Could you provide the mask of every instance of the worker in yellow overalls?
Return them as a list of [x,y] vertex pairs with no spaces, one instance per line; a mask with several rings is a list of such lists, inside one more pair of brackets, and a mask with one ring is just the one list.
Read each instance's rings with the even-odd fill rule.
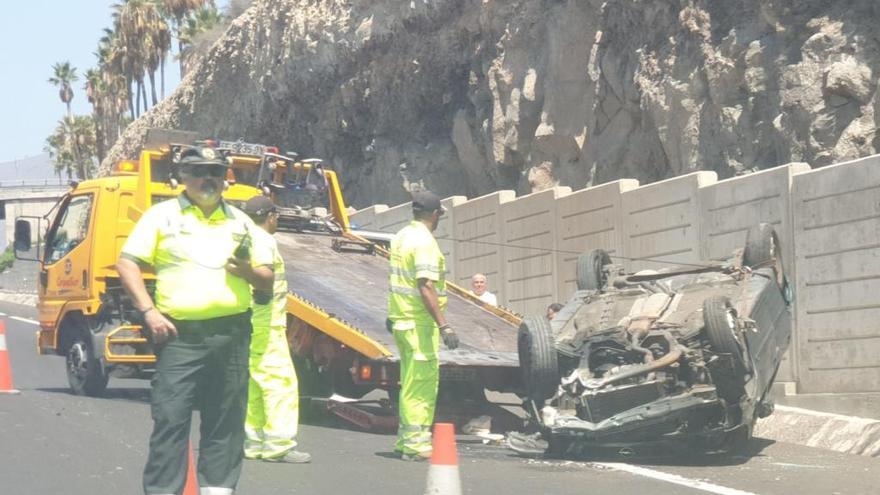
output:
[[245,457],[249,459],[260,459],[271,462],[306,463],[311,459],[310,454],[295,450],[299,416],[297,376],[292,362],[286,337],[287,312],[286,308],[288,291],[284,263],[272,234],[277,230],[278,220],[277,208],[267,196],[257,196],[247,201],[244,210],[260,228],[251,234],[257,243],[270,247],[273,261],[274,285],[271,291],[254,290],[253,329],[250,347],[248,403],[245,427]]
[[[151,411],[154,424],[143,479],[144,494],[167,495],[183,491],[187,470],[187,450],[193,409],[199,409],[201,435],[198,460],[198,480],[202,494],[233,495],[241,471],[248,378],[247,362],[251,329],[251,287],[268,290],[272,283],[271,258],[262,244],[251,240],[251,233],[258,229],[251,219],[221,198],[228,165],[218,150],[206,147],[193,147],[182,151],[176,164],[185,190],[179,197],[155,204],[142,215],[124,244],[117,266],[120,278],[152,341],[157,359],[152,380]],[[142,271],[147,268],[153,269],[157,277],[153,295],[145,287]]]
[[431,426],[433,422],[439,384],[439,370],[438,351],[440,336],[449,349],[458,348],[458,337],[443,315],[447,301],[445,274],[445,259],[432,233],[437,227],[440,218],[445,211],[438,196],[428,191],[420,191],[413,194],[413,221],[397,233],[391,241],[390,262],[388,318],[400,355],[399,428],[395,451],[405,460],[422,460],[430,458],[432,449]]

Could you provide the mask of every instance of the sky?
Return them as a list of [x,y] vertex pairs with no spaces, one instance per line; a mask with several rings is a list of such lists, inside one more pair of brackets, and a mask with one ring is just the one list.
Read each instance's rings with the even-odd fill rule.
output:
[[[65,113],[65,107],[58,96],[58,89],[46,81],[52,74],[52,65],[56,62],[69,60],[77,70],[80,80],[74,84],[73,113],[88,114],[92,112],[83,89],[85,71],[97,65],[94,52],[105,27],[111,27],[111,6],[116,0],[34,0],[20,1],[2,0],[3,12],[0,18],[0,163],[42,154],[45,140]],[[166,96],[180,82],[177,62],[170,58],[166,66]]]

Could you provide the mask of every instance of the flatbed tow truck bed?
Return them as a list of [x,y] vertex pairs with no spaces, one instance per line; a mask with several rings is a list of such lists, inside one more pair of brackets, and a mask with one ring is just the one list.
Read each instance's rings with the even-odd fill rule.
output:
[[[333,239],[341,239],[338,234],[279,232],[274,235],[285,263],[289,291],[296,297],[322,310],[332,317],[342,321],[386,348],[391,353],[378,359],[390,362],[400,361],[393,336],[385,329],[388,291],[388,261],[382,256],[368,252],[337,251],[333,249]],[[459,295],[449,292],[446,317],[459,336],[461,344],[457,350],[450,351],[442,347],[439,356],[440,366],[487,367],[504,367],[517,368],[519,364],[517,350],[517,326]]]

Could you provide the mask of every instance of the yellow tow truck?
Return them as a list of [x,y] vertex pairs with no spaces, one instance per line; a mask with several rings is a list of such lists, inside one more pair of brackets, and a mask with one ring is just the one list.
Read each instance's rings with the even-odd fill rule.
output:
[[[281,208],[284,231],[276,234],[288,278],[288,339],[300,379],[302,396],[326,396],[336,393],[355,399],[377,388],[386,390],[393,399],[399,386],[399,357],[393,338],[385,328],[387,285],[387,251],[370,240],[372,234],[351,229],[337,175],[316,159],[299,160],[294,153],[281,154],[275,147],[222,141],[209,143],[227,150],[231,165],[223,198],[235,205],[259,194],[269,194]],[[124,241],[141,214],[154,202],[172,198],[182,191],[173,179],[174,141],[194,143],[193,135],[171,136],[166,132],[150,137],[138,161],[121,161],[110,175],[76,184],[58,203],[53,218],[17,218],[15,228],[16,257],[40,261],[37,347],[40,354],[65,356],[70,387],[77,394],[96,396],[103,394],[109,377],[149,377],[155,357],[141,329],[141,323],[120,283],[114,266]],[[447,318],[459,334],[463,345],[457,351],[441,351],[441,392],[452,398],[482,396],[483,390],[520,391],[517,348],[518,316],[503,309],[486,305],[462,288],[451,283]],[[31,229],[48,221],[44,243],[32,244]],[[147,276],[148,289],[153,277]]]

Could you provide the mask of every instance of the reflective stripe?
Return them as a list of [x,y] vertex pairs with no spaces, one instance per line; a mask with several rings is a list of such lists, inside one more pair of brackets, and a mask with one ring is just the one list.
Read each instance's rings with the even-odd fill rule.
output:
[[234,494],[234,488],[218,487],[200,487],[200,495],[230,495]]
[[414,266],[416,272],[426,271],[435,273],[439,274],[439,266],[436,264],[418,264]]
[[[396,286],[391,286],[390,291],[394,293],[399,294],[413,296],[420,296],[420,291],[416,288]],[[447,296],[447,290],[435,290],[438,296]]]
[[7,351],[7,345],[6,341],[5,334],[0,334],[0,351]]
[[430,432],[430,425],[410,425],[400,424],[398,429],[402,432],[410,433],[419,432]]
[[406,279],[406,278],[413,279],[415,278],[415,272],[408,270],[403,267],[392,265],[390,265],[390,271],[391,275],[400,277]]

